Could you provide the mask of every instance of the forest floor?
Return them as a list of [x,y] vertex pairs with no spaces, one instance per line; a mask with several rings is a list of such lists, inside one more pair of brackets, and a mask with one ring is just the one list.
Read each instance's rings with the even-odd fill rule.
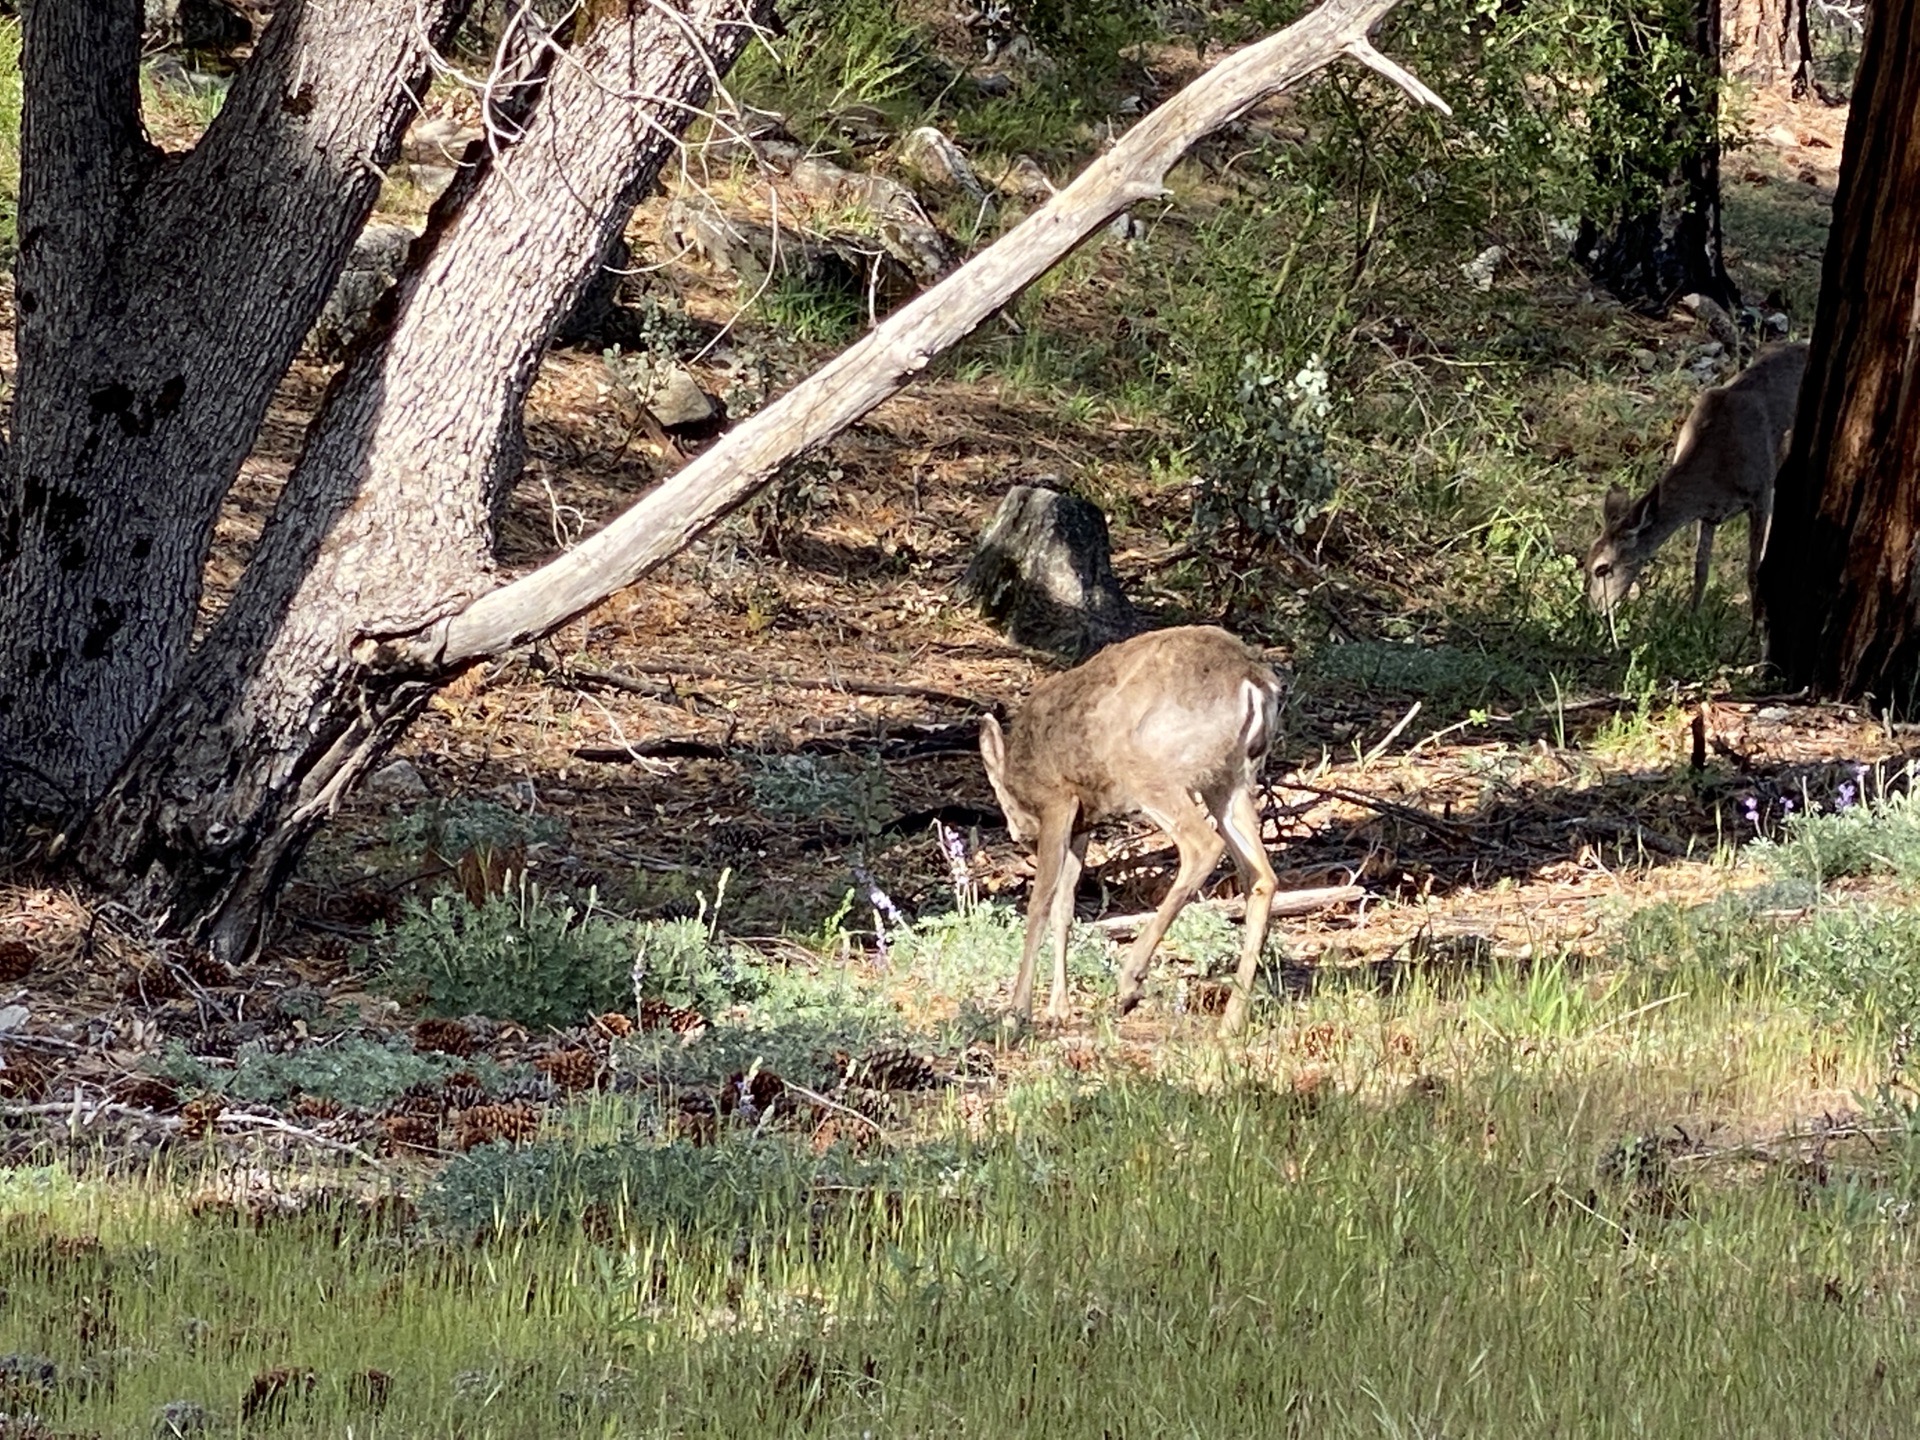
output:
[[[1446,1399],[1425,1388],[1478,1373],[1479,1340],[1556,1365],[1581,1347],[1588,1305],[1641,1304],[1677,1343],[1778,1329],[1722,1367],[1751,1383],[1755,1424],[1782,1346],[1832,1379],[1807,1427],[1908,1414],[1914,1346],[1891,1337],[1913,1291],[1899,1105],[1905,1039],[1843,1024],[1760,962],[1835,895],[1855,914],[1904,891],[1897,836],[1841,877],[1795,851],[1800,822],[1903,790],[1915,732],[1848,708],[1767,693],[1729,545],[1701,616],[1678,614],[1682,541],[1616,633],[1583,613],[1577,566],[1609,481],[1645,484],[1694,392],[1706,329],[1686,312],[1651,321],[1595,296],[1571,265],[1521,248],[1488,295],[1421,318],[1370,402],[1412,415],[1403,431],[1346,437],[1349,491],[1297,539],[1253,544],[1197,531],[1189,484],[1156,464],[1179,440],[1115,342],[1232,190],[1197,163],[1142,240],[1091,244],[1010,312],[671,563],[538,646],[462,676],[327,828],[294,881],[266,956],[240,975],[139,935],[82,895],[13,887],[0,907],[7,1040],[5,1234],[29,1278],[0,1344],[54,1357],[62,1382],[0,1368],[0,1412],[24,1402],[113,1434],[177,1400],[234,1423],[331,1433],[391,1406],[383,1433],[603,1433],[924,1433],[964,1402],[982,1433],[1114,1433],[1110,1402],[1135,1390],[1168,1425],[1324,1433],[1535,1433],[1619,1402],[1643,1358],[1624,1329],[1523,1426],[1525,1367]],[[1120,582],[1157,621],[1226,623],[1289,670],[1293,688],[1264,803],[1283,889],[1358,884],[1365,898],[1275,922],[1250,1039],[1224,1051],[1209,1038],[1235,927],[1203,915],[1170,937],[1140,1011],[1111,1015],[1112,934],[1076,938],[1074,1019],[1009,1047],[999,1036],[1030,865],[1004,832],[974,748],[978,712],[1017,703],[1051,663],[1010,643],[956,596],[973,547],[1010,485],[1050,475],[1108,508]],[[600,353],[555,350],[528,409],[529,462],[501,534],[502,570],[524,570],[613,515],[712,438],[647,425]],[[1734,278],[1806,334],[1846,112],[1760,96],[1725,176]],[[658,246],[668,195],[635,217],[636,294],[713,338],[688,364],[711,394],[777,393],[835,348],[785,335],[726,278]],[[301,361],[222,520],[209,605],[239,571],[327,379]],[[1088,923],[1150,909],[1171,874],[1171,847],[1141,824],[1098,833],[1079,910]],[[1400,1257],[1430,1321],[1385,1329],[1345,1244]],[[1262,1225],[1301,1233],[1293,1307],[1249,1302]],[[1690,1258],[1745,1237],[1782,1253],[1785,1294]],[[1225,1208],[1241,1143],[1300,1183]],[[284,1282],[315,1246],[338,1270],[328,1319]],[[1476,473],[1424,512],[1403,497],[1449,463]],[[1130,1374],[1147,1343],[1195,1348],[1203,1366]],[[1258,1360],[1268,1344],[1298,1348],[1291,1399]],[[420,1239],[497,1225],[511,1237],[497,1252]],[[1343,1344],[1364,1323],[1378,1348],[1345,1390]],[[1706,1400],[1685,1387],[1653,1406],[1664,1435]],[[645,997],[621,992],[635,942],[657,956]],[[992,1297],[1028,1323],[1028,1349],[995,1338]],[[1500,1238],[1470,1230],[1482,1208],[1531,1217]],[[160,1173],[168,1199],[89,1186]],[[174,1288],[131,1281],[125,1256],[146,1253]],[[229,1271],[218,1226],[238,1224],[253,1246]],[[445,1293],[392,1256],[436,1254]],[[1404,1187],[1399,1219],[1371,1209],[1370,1186]],[[1862,822],[1899,829],[1897,797]],[[724,192],[751,211],[755,176]]]

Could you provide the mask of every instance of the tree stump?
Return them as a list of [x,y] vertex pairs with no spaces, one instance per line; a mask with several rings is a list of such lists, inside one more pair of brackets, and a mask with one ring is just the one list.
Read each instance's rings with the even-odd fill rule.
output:
[[1088,501],[1045,486],[1019,485],[1007,494],[961,583],[961,595],[974,602],[1015,641],[1076,662],[1111,643],[1150,628],[1123,593],[1112,570],[1108,529],[1103,513]]

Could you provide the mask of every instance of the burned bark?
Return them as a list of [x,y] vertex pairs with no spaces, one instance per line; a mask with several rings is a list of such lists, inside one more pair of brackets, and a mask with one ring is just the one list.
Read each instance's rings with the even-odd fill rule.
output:
[[[1621,302],[1662,315],[1681,297],[1695,292],[1737,312],[1740,295],[1724,265],[1718,109],[1720,36],[1718,0],[1691,0],[1686,15],[1661,17],[1656,2],[1647,16],[1630,16],[1625,31],[1627,63],[1606,83],[1609,105],[1600,108],[1616,118],[1593,140],[1596,190],[1613,198],[1611,213],[1583,217],[1575,253],[1589,274]],[[1678,73],[1665,74],[1655,67],[1679,54],[1686,59]],[[1678,46],[1656,44],[1664,28]]]

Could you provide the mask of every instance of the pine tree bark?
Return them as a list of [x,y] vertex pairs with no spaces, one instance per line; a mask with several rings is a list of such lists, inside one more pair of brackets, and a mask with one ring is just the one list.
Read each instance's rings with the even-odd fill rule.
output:
[[281,6],[203,140],[188,156],[166,160],[145,140],[137,108],[142,0],[39,1],[25,8],[22,60],[24,105],[16,299],[19,366],[4,490],[0,490],[0,825],[27,815],[70,819],[98,798],[185,663],[196,619],[205,561],[219,507],[255,439],[271,396],[321,305],[375,199],[426,78],[429,54],[459,20],[466,0],[395,0],[348,6],[291,0]]
[[1912,712],[1920,698],[1920,126],[1920,6],[1890,2],[1872,5],[1849,120],[1809,359],[1791,446],[1777,481],[1772,537],[1760,572],[1761,599],[1768,626],[1768,656],[1789,686]]
[[1795,98],[1802,98],[1814,89],[1811,29],[1807,0],[1721,0],[1722,57],[1724,73],[1762,88],[1786,84]]

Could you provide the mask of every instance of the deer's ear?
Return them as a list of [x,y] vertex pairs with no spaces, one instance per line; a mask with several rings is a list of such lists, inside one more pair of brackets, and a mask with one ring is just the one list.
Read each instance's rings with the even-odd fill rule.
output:
[[1610,488],[1603,501],[1603,516],[1606,524],[1610,527],[1617,525],[1625,516],[1631,507],[1632,499],[1630,492],[1616,485]]

